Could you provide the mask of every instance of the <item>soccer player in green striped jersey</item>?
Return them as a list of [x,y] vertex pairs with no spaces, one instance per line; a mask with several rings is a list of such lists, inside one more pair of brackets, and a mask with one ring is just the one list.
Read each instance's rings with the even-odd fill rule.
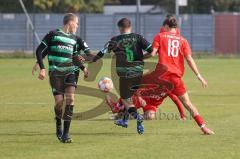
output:
[[[115,124],[124,127],[128,127],[128,118],[129,114],[133,116],[137,121],[137,131],[140,135],[144,133],[144,128],[142,124],[144,118],[138,113],[136,108],[131,100],[134,93],[137,88],[141,83],[142,73],[143,75],[144,58],[149,56],[152,50],[151,44],[144,38],[140,35],[132,32],[131,22],[128,18],[123,18],[118,21],[118,27],[121,35],[113,36],[110,41],[106,45],[104,49],[98,52],[98,54],[94,57],[92,61],[94,62],[103,57],[105,53],[113,51],[116,57],[116,71],[119,77],[119,86],[120,96],[125,106],[127,111],[123,120],[122,119],[115,121]],[[144,55],[143,51],[148,52]]]
[[[76,78],[76,82],[77,84],[78,80],[80,69],[84,72],[84,77],[87,77],[88,75],[88,71],[83,64],[83,63],[85,60],[85,58],[86,58],[90,58],[95,55],[93,55],[91,50],[86,42],[79,36],[75,35],[77,39],[77,52],[75,56],[79,56],[80,59],[82,59],[81,65],[80,63],[78,70],[76,67],[75,74]],[[32,74],[34,75],[36,71],[40,68],[38,62],[36,62],[32,69]],[[43,59],[48,55],[48,51],[44,51],[43,53],[42,51],[42,57]],[[82,50],[84,53],[85,57],[84,59],[84,57],[80,55],[81,53]]]
[[[73,63],[73,58],[78,52],[77,38],[74,34],[76,33],[78,26],[78,17],[71,13],[67,13],[63,19],[63,27],[49,32],[43,39],[41,43],[38,47],[36,51],[37,62],[40,68],[39,77],[40,81],[44,79],[46,75],[45,71],[45,67],[43,63],[43,57],[48,55],[49,73],[49,77],[50,83],[54,97],[55,101],[55,105],[54,109],[55,111],[56,127],[56,134],[59,140],[64,143],[68,143],[73,142],[69,135],[69,131],[73,112],[74,100],[74,94],[76,83],[77,78],[75,73],[78,68]],[[64,98],[66,99],[66,104],[64,112],[63,107]],[[87,74],[87,71],[85,67],[80,68]],[[62,118],[64,122],[62,131]],[[62,111],[64,113],[62,116]]]

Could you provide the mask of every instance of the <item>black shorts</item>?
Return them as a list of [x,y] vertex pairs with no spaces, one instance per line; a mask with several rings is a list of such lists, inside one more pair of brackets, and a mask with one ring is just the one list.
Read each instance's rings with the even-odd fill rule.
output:
[[77,85],[76,79],[76,75],[75,73],[61,74],[52,72],[52,74],[50,71],[49,76],[50,83],[52,90],[52,92],[54,96],[57,95],[61,95],[65,93],[65,89],[70,86],[72,86],[76,87]]
[[120,97],[123,99],[127,99],[131,98],[137,89],[137,88],[140,84],[141,82],[142,76],[136,76],[138,77],[129,78],[125,77],[121,77],[120,76],[119,81]]

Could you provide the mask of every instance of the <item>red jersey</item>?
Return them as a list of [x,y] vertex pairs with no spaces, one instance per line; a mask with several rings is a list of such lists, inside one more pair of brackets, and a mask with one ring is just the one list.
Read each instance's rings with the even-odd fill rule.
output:
[[[146,103],[146,104],[144,107],[141,103],[139,99],[139,97],[135,96],[136,95],[132,96],[133,103],[137,109],[143,108],[143,110],[144,112],[150,110],[151,110],[156,112],[158,107],[160,106],[163,101],[167,96],[166,93],[165,95],[161,97],[162,96],[157,95],[149,97],[142,97],[142,98]],[[124,106],[121,98],[119,98],[118,102],[115,104],[113,110],[112,108],[113,113],[115,113],[119,112],[119,111],[124,109]]]
[[162,65],[166,65],[168,68],[167,74],[173,74],[179,76],[177,77],[182,77],[184,73],[184,57],[185,57],[192,54],[190,47],[186,39],[185,39],[180,35],[175,33],[169,32],[162,32],[164,33],[159,33],[154,37],[153,44],[153,48],[157,49],[159,58],[158,63]]

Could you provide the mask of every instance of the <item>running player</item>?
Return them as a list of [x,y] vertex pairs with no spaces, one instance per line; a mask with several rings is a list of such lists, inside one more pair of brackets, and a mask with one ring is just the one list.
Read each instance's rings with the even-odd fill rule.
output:
[[120,33],[120,35],[115,36],[111,39],[107,48],[101,51],[93,58],[93,62],[98,60],[99,58],[103,57],[104,53],[107,52],[113,51],[116,56],[116,70],[119,77],[120,96],[123,102],[127,109],[126,117],[124,120],[120,120],[116,121],[115,125],[123,125],[127,124],[129,114],[133,116],[133,118],[137,120],[137,131],[140,135],[144,133],[144,128],[142,124],[143,118],[138,112],[131,99],[132,95],[134,94],[134,90],[130,89],[133,87],[140,84],[143,72],[143,68],[144,64],[143,59],[144,59],[143,50],[144,50],[150,54],[152,50],[151,48],[151,44],[140,35],[138,34],[132,33],[131,21],[127,18],[123,18],[118,21],[118,26]]
[[[40,69],[39,75],[38,79],[42,80],[46,77],[45,68],[43,62],[43,54],[48,55],[49,69],[49,76],[50,84],[52,88],[52,92],[55,100],[55,104],[54,111],[55,109],[56,129],[56,133],[57,137],[61,142],[66,143],[71,143],[72,141],[69,135],[69,131],[73,112],[74,102],[74,93],[76,85],[76,76],[75,74],[76,66],[73,65],[73,57],[77,52],[77,39],[75,35],[76,31],[78,27],[78,17],[71,13],[67,13],[63,19],[63,26],[61,29],[57,29],[49,32],[43,39],[41,43],[38,47],[36,51],[37,62],[38,62]],[[66,100],[66,104],[63,116],[62,117],[64,97]],[[63,126],[63,132],[62,129],[62,123],[61,119],[65,120],[64,121]]]
[[214,134],[214,132],[208,128],[199,113],[196,107],[194,106],[189,98],[185,85],[182,79],[184,72],[184,59],[186,60],[189,66],[194,73],[202,84],[204,88],[208,86],[207,82],[201,75],[191,55],[192,53],[189,45],[186,39],[185,39],[180,35],[176,33],[176,29],[178,25],[176,19],[174,17],[164,20],[164,28],[165,32],[159,33],[154,37],[153,44],[153,50],[151,54],[154,57],[157,53],[159,58],[158,62],[159,70],[164,65],[168,67],[168,71],[163,75],[162,74],[161,79],[169,81],[174,85],[174,90],[173,88],[172,93],[176,95],[181,101],[185,107],[191,114],[201,129],[204,134]]

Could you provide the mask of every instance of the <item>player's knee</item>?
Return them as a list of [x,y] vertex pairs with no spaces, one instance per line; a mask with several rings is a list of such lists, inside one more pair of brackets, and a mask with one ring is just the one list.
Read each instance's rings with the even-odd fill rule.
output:
[[74,103],[74,96],[68,96],[66,99],[66,104],[69,105],[73,105]]
[[188,100],[185,104],[186,108],[188,109],[192,109],[192,103],[189,101]]
[[183,98],[182,102],[184,106],[188,109],[191,108],[192,104],[190,100],[184,99]]
[[56,104],[55,102],[56,106],[56,109],[62,109],[63,104],[64,100],[65,99],[63,99],[56,100]]
[[66,104],[69,105],[73,105],[74,103],[74,99],[72,98],[70,98],[66,100]]

